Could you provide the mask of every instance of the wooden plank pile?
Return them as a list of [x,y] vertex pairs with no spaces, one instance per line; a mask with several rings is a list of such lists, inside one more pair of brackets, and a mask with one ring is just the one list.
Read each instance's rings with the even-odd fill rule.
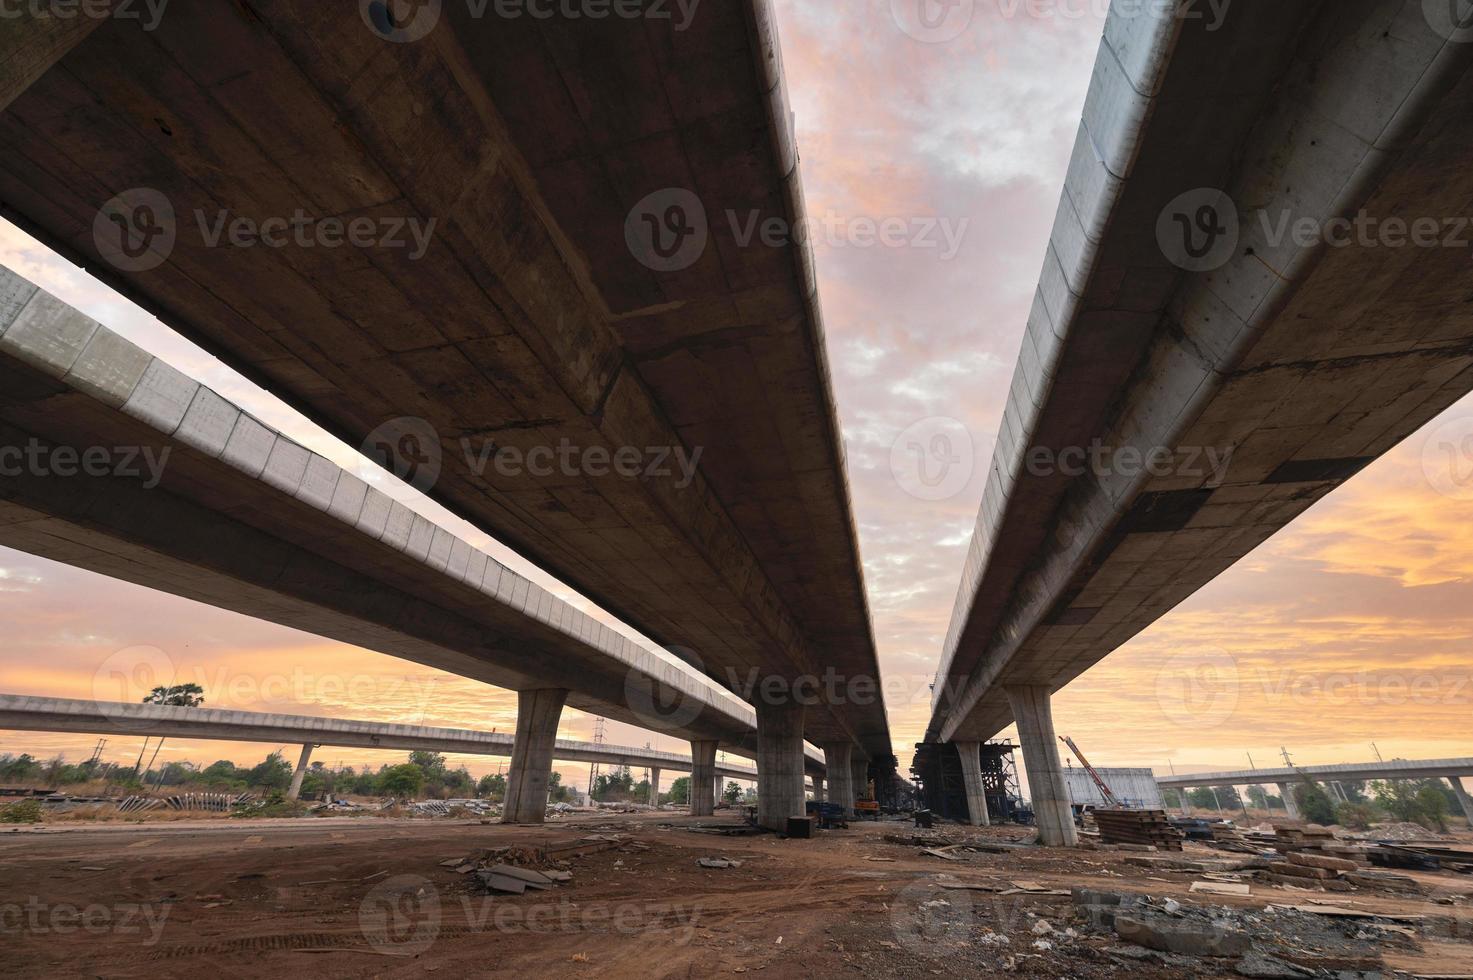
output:
[[1229,822],[1214,823],[1211,828],[1211,839],[1205,843],[1215,849],[1237,853],[1258,854],[1264,850],[1264,844],[1253,840],[1235,825]]
[[1371,862],[1381,867],[1435,871],[1447,871],[1462,874],[1473,874],[1473,848],[1427,844],[1398,843],[1386,841],[1369,851]]
[[1164,810],[1095,809],[1092,814],[1099,828],[1102,842],[1109,844],[1127,844],[1153,846],[1162,851],[1182,851],[1182,835],[1172,827]]

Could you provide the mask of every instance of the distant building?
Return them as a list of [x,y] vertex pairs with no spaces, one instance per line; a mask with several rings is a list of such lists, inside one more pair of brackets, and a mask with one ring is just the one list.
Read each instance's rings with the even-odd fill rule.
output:
[[[1154,809],[1164,808],[1161,793],[1155,781],[1153,770],[1149,768],[1111,768],[1096,770],[1120,803],[1125,806]],[[1065,781],[1073,806],[1093,805],[1101,807],[1108,804],[1087,771],[1078,767],[1069,767],[1064,770]]]

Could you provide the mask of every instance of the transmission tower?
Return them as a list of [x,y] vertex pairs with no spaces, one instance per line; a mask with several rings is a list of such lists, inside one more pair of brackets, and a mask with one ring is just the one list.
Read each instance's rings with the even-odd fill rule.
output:
[[[594,747],[600,746],[604,743],[606,730],[606,720],[601,717],[596,717],[593,738]],[[599,764],[595,761],[590,763],[588,787],[588,801],[591,806],[593,802],[593,796],[595,780],[599,769]]]

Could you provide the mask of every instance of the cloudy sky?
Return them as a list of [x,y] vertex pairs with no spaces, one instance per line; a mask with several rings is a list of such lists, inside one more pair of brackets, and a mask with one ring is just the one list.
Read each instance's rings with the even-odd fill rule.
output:
[[[812,222],[837,232],[816,237],[823,305],[882,667],[894,691],[889,700],[897,756],[906,764],[927,720],[932,679],[1078,119],[1101,30],[1103,2],[1035,6],[979,0],[969,21],[920,30],[900,0],[853,0],[836,5],[779,0],[784,53]],[[1055,718],[1099,764],[1195,769],[1273,764],[1286,747],[1298,763],[1356,761],[1374,753],[1409,758],[1473,754],[1473,487],[1460,499],[1435,491],[1427,473],[1440,462],[1419,433],[1055,698]],[[515,695],[387,657],[223,612],[0,549],[0,691],[78,697],[109,697],[108,664],[132,647],[155,647],[186,679],[201,679],[214,706],[507,730],[515,723]],[[352,453],[12,227],[0,223],[0,260],[344,465]],[[892,469],[892,449],[903,432],[952,418],[970,434],[972,477],[939,502],[910,496]],[[91,738],[0,732],[0,750],[86,756]],[[165,745],[165,758],[255,760],[269,746],[177,741]],[[897,219],[914,232],[897,247],[859,247],[843,233],[857,221]],[[610,723],[608,741],[681,749],[676,741]],[[378,764],[396,754],[321,749],[323,761]],[[560,734],[589,739],[594,719],[569,709]],[[490,540],[421,500],[422,511],[497,550]],[[131,763],[138,739],[112,738],[106,756]],[[1217,666],[1184,684],[1182,662]],[[556,584],[501,550],[497,554],[551,588]],[[497,762],[466,756],[471,772],[495,771]],[[583,785],[582,766],[563,765],[568,781]],[[1467,401],[1443,419],[1473,417]]]

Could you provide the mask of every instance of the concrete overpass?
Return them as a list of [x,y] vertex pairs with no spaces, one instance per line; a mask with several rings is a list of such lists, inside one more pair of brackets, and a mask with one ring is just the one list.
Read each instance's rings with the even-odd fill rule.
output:
[[[706,800],[715,792],[712,767],[719,744],[741,754],[755,755],[755,711],[730,693],[677,668],[503,566],[449,530],[436,526],[327,460],[276,433],[220,396],[0,266],[0,544],[12,548],[518,691],[520,708],[506,812],[508,820],[536,820],[542,811],[562,704],[690,739],[698,763],[693,780]],[[817,753],[805,748],[799,766],[821,776],[825,766]]]
[[1297,802],[1293,799],[1292,788],[1306,776],[1318,782],[1330,783],[1381,780],[1413,780],[1446,779],[1454,790],[1465,816],[1473,823],[1473,802],[1460,779],[1473,776],[1473,757],[1430,760],[1396,760],[1342,764],[1156,776],[1157,785],[1164,789],[1182,790],[1199,787],[1250,786],[1264,784],[1276,784],[1291,816],[1298,817]]
[[1016,721],[1045,842],[1072,844],[1049,698],[1473,388],[1473,321],[1465,312],[1468,247],[1442,247],[1473,196],[1472,43],[1428,19],[1434,5],[1406,0],[1233,4],[1217,22],[1155,5],[1114,5],[1106,26],[935,683],[927,741],[954,741],[974,761],[977,744]]
[[[802,191],[770,0],[703,5],[686,23],[666,14],[607,19],[476,18],[467,4],[437,4],[404,26],[359,15],[379,5],[293,0],[250,0],[173,6],[151,32],[118,18],[61,40],[30,24],[51,65],[28,64],[2,75],[0,201],[9,218],[158,315],[162,320],[354,446],[405,416],[424,421],[441,472],[427,493],[756,704],[769,744],[761,819],[772,827],[801,811],[799,750],[804,737],[830,751],[830,770],[894,765],[806,234],[748,239],[743,228],[802,225]],[[301,212],[314,232],[323,219],[436,229],[422,248],[221,245],[211,227],[285,228]],[[833,672],[844,695],[810,706],[777,690]],[[481,463],[507,449],[522,458],[566,448],[577,465],[506,469]],[[637,478],[612,470],[609,458],[633,450]],[[142,250],[115,263],[114,232]],[[760,698],[746,688],[769,677],[777,682]],[[692,475],[669,463],[677,457],[700,462]]]
[[[302,744],[302,749],[288,796],[296,799],[314,746],[415,750],[513,757],[515,740],[511,734],[318,717],[283,715],[244,711],[0,694],[0,730],[78,733]],[[650,769],[656,792],[661,771],[692,772],[693,757],[653,750],[556,739],[553,759]],[[713,766],[717,777],[756,780],[756,768],[717,763]]]

